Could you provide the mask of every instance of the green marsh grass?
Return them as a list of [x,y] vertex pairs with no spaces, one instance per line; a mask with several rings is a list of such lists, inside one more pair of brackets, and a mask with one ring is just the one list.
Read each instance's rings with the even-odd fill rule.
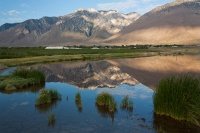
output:
[[79,91],[77,94],[76,92],[75,99],[77,101],[81,101],[81,95]]
[[113,97],[108,93],[106,92],[101,92],[96,98],[96,104],[99,106],[103,107],[109,111],[111,113],[112,113],[116,112],[117,108],[117,104]]
[[51,90],[43,89],[40,91],[40,93],[35,103],[37,105],[50,104],[57,100],[61,100],[61,94],[60,94],[55,90],[49,89]]
[[54,113],[51,113],[48,117],[48,125],[50,126],[54,125],[55,121],[56,118]]
[[131,101],[131,100],[128,95],[124,97],[120,105],[120,108],[123,110],[131,111],[132,113],[133,109],[133,101]]
[[86,48],[80,49],[48,49],[48,50],[44,48],[36,47],[15,47],[9,48],[3,47],[5,48],[0,47],[0,59],[7,59],[20,58],[33,57],[46,56],[63,55],[79,55],[96,54],[104,54],[111,53],[109,54],[116,53],[133,53],[147,51],[153,51],[151,50],[146,49],[142,49],[124,48],[119,48],[105,49],[107,48],[97,49]]
[[[166,53],[167,55],[175,53],[188,54],[194,53],[198,53],[200,48],[198,47],[180,47],[176,49],[170,47],[172,46],[167,46],[161,45],[157,47],[158,46],[154,46],[154,48],[150,47],[149,49],[147,45],[142,46],[140,45],[135,45],[137,46],[116,47],[114,46],[110,49],[103,47],[99,49],[90,49],[93,47],[81,47],[84,49],[52,49],[48,49],[48,50],[43,47],[13,47],[9,48],[5,47],[0,47],[0,66],[16,66],[29,65],[42,63],[55,62],[67,61],[84,60],[98,60],[102,59],[119,58],[130,58],[143,57],[150,56],[159,55],[159,53]],[[188,51],[187,53],[185,50],[186,48]]]
[[77,107],[80,113],[82,110],[82,103],[81,96],[80,92],[77,92],[75,96],[75,100]]
[[0,79],[1,83],[0,81],[0,90],[14,90],[27,88],[27,87],[39,84],[43,84],[45,81],[45,77],[43,73],[37,70],[30,70],[21,69],[14,71],[15,72],[11,75],[5,76],[1,76]]
[[180,75],[182,76],[178,76],[174,77],[174,76],[163,78],[159,83],[155,93],[153,97],[154,109],[154,111],[156,114],[169,116],[177,120],[186,121],[190,122],[199,126],[200,126],[200,78],[186,75]]
[[43,73],[43,72],[36,70],[31,70],[22,69],[14,71],[13,76],[27,79],[34,79],[36,83],[40,83],[45,82],[45,77]]
[[33,48],[24,48],[22,47],[18,48],[12,47],[14,48],[0,48],[0,64],[6,66],[16,66],[29,65],[42,63],[57,62],[65,61],[86,60],[97,60],[113,58],[131,58],[148,56],[152,56],[152,51],[154,54],[155,50],[147,49],[143,49],[123,48],[119,48],[105,49],[107,48],[99,49],[93,49],[89,48],[79,49],[71,49],[65,50],[67,49],[53,50],[45,50],[47,49],[37,47]]

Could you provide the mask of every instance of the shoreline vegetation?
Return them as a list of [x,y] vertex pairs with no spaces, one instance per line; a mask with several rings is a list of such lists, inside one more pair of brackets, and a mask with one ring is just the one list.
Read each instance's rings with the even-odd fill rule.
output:
[[45,47],[10,47],[12,48],[4,47],[0,47],[0,69],[2,69],[6,67],[17,66],[30,65],[47,63],[58,62],[68,61],[85,60],[99,60],[106,59],[127,58],[133,58],[146,57],[160,55],[177,55],[192,54],[199,53],[200,49],[200,47],[196,46],[190,46],[168,45],[157,45],[159,46],[144,45],[140,46],[140,45],[125,46],[121,45],[123,46],[111,46],[107,47],[99,46],[97,47],[93,46],[97,49],[92,49],[93,47],[90,47],[74,46],[73,49],[45,49]]
[[11,75],[4,76],[0,76],[0,90],[2,91],[6,90],[7,91],[11,91],[15,90],[22,89],[35,85],[42,84],[45,82],[45,76],[43,72],[37,70],[33,70],[19,69],[20,70],[15,70],[13,74]]
[[195,125],[200,126],[200,77],[196,77],[187,75],[181,75],[177,76],[173,76],[167,77],[163,79],[159,82],[158,86],[153,96],[154,110],[155,113],[159,115],[169,116],[175,120],[191,122],[193,124],[197,124]]

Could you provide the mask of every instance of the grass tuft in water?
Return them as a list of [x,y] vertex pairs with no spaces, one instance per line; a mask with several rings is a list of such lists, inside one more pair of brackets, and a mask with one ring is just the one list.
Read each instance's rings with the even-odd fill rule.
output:
[[160,81],[156,91],[153,97],[154,109],[154,110],[156,114],[169,116],[177,120],[181,120],[190,122],[199,126],[200,126],[200,78],[190,76],[186,75],[180,75],[182,76],[178,76],[174,77],[175,76],[165,78]]
[[80,113],[82,110],[82,103],[81,96],[80,92],[77,92],[75,96],[75,101],[79,111]]
[[96,99],[96,103],[98,106],[102,106],[109,110],[110,113],[112,113],[116,111],[117,109],[117,104],[113,97],[108,93],[107,92],[103,92],[99,94],[98,95]]
[[56,118],[54,113],[51,113],[48,117],[48,124],[49,126],[54,125],[55,121]]
[[51,90],[43,89],[40,91],[40,93],[35,103],[37,105],[49,104],[52,103],[56,100],[60,100],[61,98],[61,94],[60,94],[55,90],[49,89]]
[[131,111],[132,113],[133,109],[133,100],[132,102],[128,95],[124,97],[122,101],[120,106],[122,110],[124,110]]
[[26,88],[33,85],[40,84],[44,83],[45,82],[45,78],[44,74],[40,71],[36,70],[28,70],[24,69],[20,69],[15,71],[14,72],[12,75],[6,76],[1,76],[0,79],[1,83],[0,81],[0,90],[14,90]]
[[80,92],[77,92],[75,96],[75,100],[77,101],[81,101],[81,97]]

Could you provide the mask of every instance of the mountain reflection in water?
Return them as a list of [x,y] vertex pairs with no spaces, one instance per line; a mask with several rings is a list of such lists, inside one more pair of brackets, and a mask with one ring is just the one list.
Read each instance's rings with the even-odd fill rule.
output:
[[106,87],[113,88],[121,84],[135,85],[139,82],[136,79],[132,78],[129,74],[125,73],[122,72],[121,69],[105,61],[92,61],[90,62],[70,62],[55,64],[44,65],[31,67],[31,69],[35,69],[43,71],[45,73],[47,82],[64,82],[76,86],[80,89],[86,89],[84,88],[90,89],[94,89],[99,87],[101,88]]

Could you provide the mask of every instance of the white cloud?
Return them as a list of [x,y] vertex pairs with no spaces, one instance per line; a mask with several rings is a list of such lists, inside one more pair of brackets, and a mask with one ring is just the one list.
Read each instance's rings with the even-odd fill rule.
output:
[[135,0],[124,0],[119,2],[105,3],[99,3],[97,4],[97,8],[101,10],[109,10],[114,9],[118,11],[125,11],[129,10],[129,9],[134,7],[137,6],[137,1]]
[[21,7],[30,7],[26,4],[20,4]]
[[19,14],[20,12],[15,10],[11,10],[7,12],[10,16],[12,16],[16,14]]

